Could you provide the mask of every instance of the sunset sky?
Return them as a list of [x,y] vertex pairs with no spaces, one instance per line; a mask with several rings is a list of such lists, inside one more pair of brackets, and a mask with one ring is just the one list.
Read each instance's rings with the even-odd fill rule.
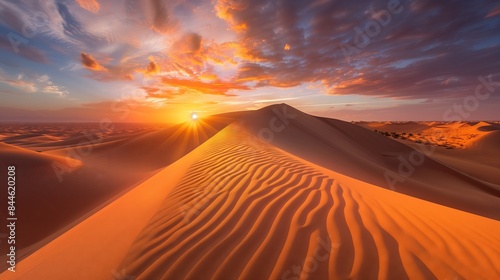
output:
[[160,122],[175,123],[188,120],[194,111],[201,117],[222,112],[255,109],[275,103],[286,103],[308,113],[346,120],[441,120],[454,105],[465,105],[465,114],[449,113],[464,120],[500,120],[500,3],[496,0],[463,1],[401,0],[362,1],[296,0],[271,1],[265,0],[171,0],[75,0],[18,1],[2,0],[0,7],[0,121],[99,121],[103,118],[127,122]]

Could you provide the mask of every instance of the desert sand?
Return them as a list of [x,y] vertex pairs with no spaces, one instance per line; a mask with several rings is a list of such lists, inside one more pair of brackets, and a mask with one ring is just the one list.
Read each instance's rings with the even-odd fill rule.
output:
[[[126,131],[116,130],[91,146],[93,151],[86,156],[66,162],[67,152],[78,151],[81,134],[58,135],[57,129],[49,133],[34,133],[26,138],[14,129],[3,129],[0,151],[3,166],[11,159],[35,178],[22,182],[30,191],[41,190],[31,204],[20,204],[26,218],[38,210],[40,223],[53,220],[42,233],[33,233],[37,223],[26,225],[25,252],[14,273],[7,271],[0,274],[0,279],[498,279],[500,275],[500,186],[495,172],[499,169],[498,126],[490,123],[465,124],[409,123],[365,123],[357,125],[341,121],[310,116],[282,103],[255,111],[221,115],[169,127],[130,128]],[[54,162],[67,163],[74,168],[60,184],[73,187],[55,187],[54,192],[47,192],[56,178],[51,172],[31,173],[46,168]],[[457,133],[446,138],[451,148],[431,137],[434,130],[444,131]],[[381,135],[374,129],[415,135],[414,139],[404,139]],[[108,178],[106,191],[98,191],[98,172]],[[410,163],[412,172],[401,168],[401,157]],[[387,181],[387,176],[398,179],[394,185]],[[60,218],[46,216],[59,212]]]
[[462,173],[471,175],[476,178],[499,185],[500,185],[500,177],[497,175],[500,170],[500,126],[499,122],[454,122],[450,123],[436,122],[411,122],[393,123],[365,122],[357,124],[363,127],[383,133],[397,133],[399,138],[395,138],[392,134],[389,137],[415,148],[424,144],[435,146],[436,148],[430,156],[435,159],[453,168],[457,169]]

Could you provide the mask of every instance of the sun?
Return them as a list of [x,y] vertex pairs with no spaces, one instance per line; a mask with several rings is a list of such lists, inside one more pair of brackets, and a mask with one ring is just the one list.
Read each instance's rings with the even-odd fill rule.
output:
[[193,121],[198,119],[198,117],[197,113],[192,113],[191,118]]

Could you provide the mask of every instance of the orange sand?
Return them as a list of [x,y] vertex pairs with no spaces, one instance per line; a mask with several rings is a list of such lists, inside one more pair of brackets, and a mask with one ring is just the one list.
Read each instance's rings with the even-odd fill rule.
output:
[[[15,274],[7,271],[0,275],[1,279],[498,279],[500,275],[500,209],[499,186],[460,170],[457,166],[441,160],[436,154],[453,158],[460,154],[445,154],[440,151],[429,154],[410,176],[391,190],[384,179],[384,171],[398,172],[398,155],[407,156],[415,150],[411,147],[355,125],[339,121],[313,117],[289,107],[285,110],[296,115],[281,132],[276,132],[272,141],[264,144],[257,136],[262,128],[266,128],[275,108],[282,110],[281,104],[254,112],[225,116],[223,122],[184,150],[185,155],[171,164],[159,161],[143,145],[149,143],[154,147],[160,147],[169,134],[154,131],[136,138],[103,144],[89,163],[98,161],[100,151],[112,161],[112,147],[119,151],[136,148],[143,152],[132,157],[151,168],[159,168],[156,174],[106,205],[20,262]],[[490,150],[496,130],[479,138]],[[478,152],[472,145],[464,149],[471,153]],[[189,142],[171,140],[169,146]],[[488,166],[488,161],[476,163]]]

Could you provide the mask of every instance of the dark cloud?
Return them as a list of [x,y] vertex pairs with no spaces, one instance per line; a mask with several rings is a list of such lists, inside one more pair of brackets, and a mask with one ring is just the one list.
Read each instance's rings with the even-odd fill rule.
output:
[[469,94],[477,83],[477,76],[500,72],[500,38],[497,33],[500,28],[500,17],[495,16],[499,2],[490,0],[474,1],[388,0],[366,1],[311,1],[307,0],[275,1],[220,0],[215,4],[218,15],[229,23],[239,32],[245,52],[243,57],[247,62],[239,67],[238,80],[243,81],[254,81],[256,86],[293,86],[306,82],[322,82],[332,94],[357,94],[409,98],[432,97],[446,97]]
[[98,63],[91,55],[84,52],[82,52],[81,55],[81,61],[83,65],[89,69],[96,71],[103,71],[107,69],[105,68]]
[[147,73],[157,73],[159,71],[159,67],[154,61],[150,61],[150,62],[147,67]]
[[144,73],[148,75],[156,74],[159,73],[160,69],[159,65],[156,63],[152,57],[150,57],[150,62],[148,64]]
[[173,30],[178,26],[178,21],[172,16],[170,1],[162,0],[149,0],[151,6],[153,27],[156,31],[163,34],[167,34]]
[[179,43],[180,47],[185,51],[189,53],[194,53],[198,52],[201,48],[201,43],[202,39],[201,35],[200,35],[196,33],[187,33],[189,34],[185,34]]

